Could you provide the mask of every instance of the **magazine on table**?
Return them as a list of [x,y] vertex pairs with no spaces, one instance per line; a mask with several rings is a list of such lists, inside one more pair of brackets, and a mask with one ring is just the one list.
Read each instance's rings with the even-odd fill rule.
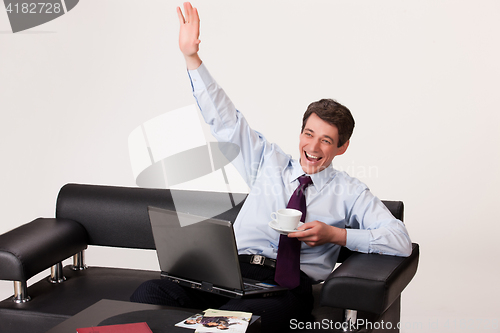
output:
[[234,333],[241,333],[245,332],[249,324],[252,314],[247,312],[225,311],[226,310],[206,309],[203,314],[196,314],[175,325],[181,327],[195,329],[195,333],[223,332]]
[[203,317],[203,313],[197,313],[182,321],[176,324],[175,326],[180,327],[194,329],[196,329],[198,325]]

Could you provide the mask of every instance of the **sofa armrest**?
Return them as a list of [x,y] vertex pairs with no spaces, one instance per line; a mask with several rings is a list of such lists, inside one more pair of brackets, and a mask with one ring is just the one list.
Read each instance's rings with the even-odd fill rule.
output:
[[88,240],[87,232],[83,226],[77,222],[69,219],[39,218],[1,235],[0,236],[0,280],[25,281],[38,273],[87,248]]
[[419,259],[419,245],[414,243],[411,255],[407,257],[402,257],[374,254],[354,253],[325,280],[321,293],[320,304],[324,306],[382,314],[397,299],[416,273]]

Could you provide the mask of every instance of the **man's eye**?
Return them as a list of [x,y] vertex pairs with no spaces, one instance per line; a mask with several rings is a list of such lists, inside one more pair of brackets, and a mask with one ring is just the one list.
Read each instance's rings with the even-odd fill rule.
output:
[[327,140],[323,140],[323,142],[327,144],[331,144],[331,142]]

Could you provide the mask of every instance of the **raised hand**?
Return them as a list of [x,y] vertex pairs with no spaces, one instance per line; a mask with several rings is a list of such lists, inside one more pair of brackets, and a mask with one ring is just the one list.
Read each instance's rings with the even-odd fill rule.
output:
[[184,16],[180,7],[177,7],[177,12],[180,24],[179,41],[179,47],[185,58],[188,69],[197,69],[201,63],[201,60],[198,55],[200,40],[199,41],[200,25],[200,21],[197,10],[188,2],[184,2]]

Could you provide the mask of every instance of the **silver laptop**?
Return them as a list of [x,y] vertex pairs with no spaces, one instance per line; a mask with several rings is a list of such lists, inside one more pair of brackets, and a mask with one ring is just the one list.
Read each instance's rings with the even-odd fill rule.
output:
[[[162,277],[188,287],[235,298],[248,297],[266,297],[285,292],[288,289],[278,286],[242,278],[239,264],[236,243],[232,223],[228,221],[219,220],[214,218],[207,218],[149,206],[148,210]],[[182,227],[179,220],[183,221]],[[190,225],[189,221],[194,221]]]

